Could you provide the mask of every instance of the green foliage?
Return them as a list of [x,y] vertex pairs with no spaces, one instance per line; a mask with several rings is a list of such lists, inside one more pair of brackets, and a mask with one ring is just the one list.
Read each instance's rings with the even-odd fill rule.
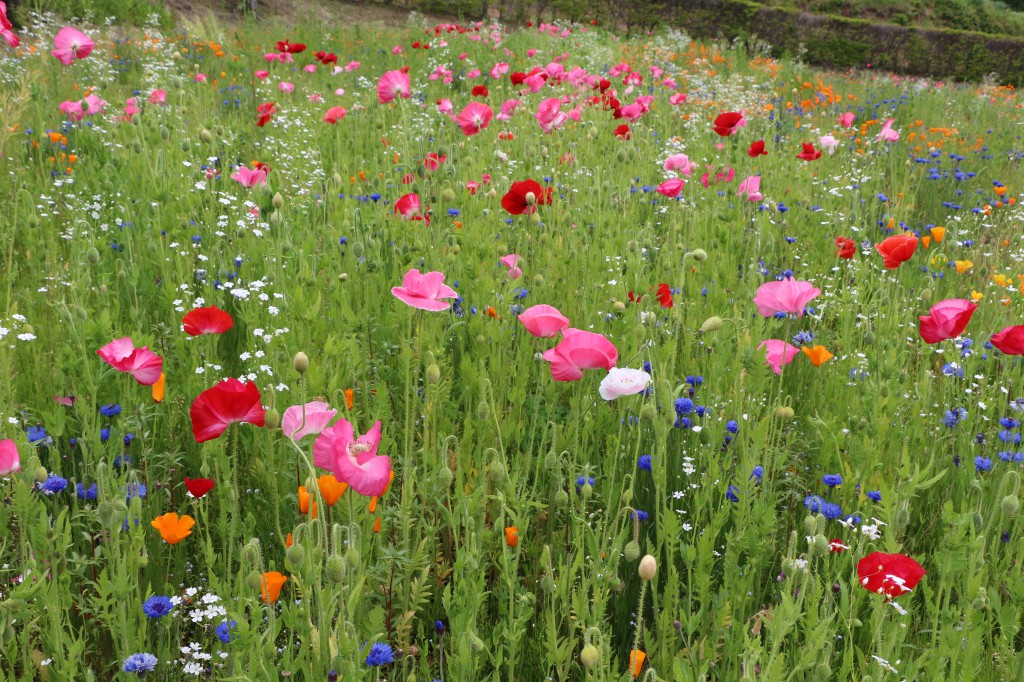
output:
[[158,24],[165,28],[171,25],[170,15],[162,0],[19,0],[15,3],[7,3],[12,7],[15,20],[20,21],[31,12],[41,13],[48,12],[69,19],[75,18],[101,23],[109,21],[130,26],[139,26],[151,23],[151,19],[155,14]]

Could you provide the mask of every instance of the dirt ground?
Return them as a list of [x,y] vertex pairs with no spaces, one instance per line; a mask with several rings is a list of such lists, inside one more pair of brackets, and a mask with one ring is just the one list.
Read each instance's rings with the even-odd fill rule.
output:
[[[409,12],[399,7],[382,5],[370,0],[360,3],[329,0],[257,0],[256,18],[261,21],[273,21],[288,25],[310,19],[336,26],[350,24],[381,24],[391,26],[405,26]],[[186,22],[212,15],[221,21],[239,20],[243,15],[237,10],[243,0],[165,0],[166,5],[178,21]],[[450,17],[428,17],[439,20],[450,20]]]

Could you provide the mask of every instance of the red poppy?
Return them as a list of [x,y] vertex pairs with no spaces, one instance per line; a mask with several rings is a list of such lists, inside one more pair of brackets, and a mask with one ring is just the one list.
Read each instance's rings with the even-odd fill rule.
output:
[[252,164],[255,170],[262,170],[269,174],[273,170],[268,164],[261,162],[257,161],[253,161]]
[[874,247],[883,256],[885,269],[896,269],[899,265],[912,257],[919,241],[917,236],[911,233],[903,233],[889,237]]
[[830,541],[829,546],[830,552],[836,553],[840,553],[849,548],[839,539],[837,538]]
[[809,162],[817,159],[822,156],[822,152],[815,149],[813,143],[805,143],[802,143],[803,151],[796,157]]
[[934,304],[926,316],[919,316],[919,331],[922,338],[926,343],[933,344],[960,336],[964,331],[972,316],[978,307],[976,303],[966,299],[947,299]]
[[634,294],[633,290],[628,290],[628,301],[633,302],[639,303],[642,299],[642,295]]
[[262,127],[271,120],[272,116],[275,112],[275,102],[268,102],[258,106],[257,111],[258,115],[257,126]]
[[194,479],[186,477],[184,480],[188,492],[195,498],[201,498],[213,489],[215,483],[213,480],[206,478],[200,478]]
[[488,88],[484,85],[475,85],[471,91],[471,95],[475,97],[487,97],[489,94]]
[[284,53],[285,52],[292,54],[297,54],[303,52],[307,49],[307,45],[299,43],[291,44],[287,39],[283,41],[278,41],[276,44],[276,49],[280,52]]
[[889,554],[878,552],[873,552],[859,561],[857,567],[858,575],[861,585],[870,591],[886,595],[887,600],[912,590],[926,573],[923,567],[916,561],[910,557],[900,554]]
[[1006,327],[991,337],[992,344],[1003,353],[1007,355],[1024,355],[1024,325]]
[[598,83],[597,87],[603,95],[611,86],[611,82],[607,79],[602,78]]
[[265,412],[261,403],[261,396],[257,386],[252,382],[243,383],[234,378],[230,378],[206,390],[197,397],[191,406],[190,413],[194,438],[199,443],[218,438],[232,423],[249,423],[259,427],[264,426]]
[[552,188],[542,188],[540,184],[531,179],[523,181],[514,182],[510,189],[503,197],[501,201],[502,207],[512,215],[533,214],[537,209],[537,205],[551,205]]
[[427,170],[437,170],[440,166],[444,164],[447,158],[445,155],[432,152],[427,154],[424,158],[423,164]]
[[835,242],[837,247],[836,255],[841,258],[850,259],[855,255],[856,247],[854,240],[844,237],[838,237]]
[[318,51],[315,55],[316,59],[326,66],[332,64],[337,64],[338,58],[335,53],[327,53],[323,51]]
[[657,295],[659,302],[663,308],[672,308],[674,304],[669,285],[665,283],[659,283],[657,291]]
[[525,80],[527,76],[524,72],[514,72],[509,75],[510,80],[513,85],[522,85]]
[[749,157],[755,158],[761,155],[767,155],[767,151],[765,149],[765,143],[763,139],[755,141],[751,144],[747,152]]
[[720,136],[727,137],[737,133],[739,128],[745,127],[746,121],[741,112],[724,112],[714,119],[713,131]]
[[189,336],[196,336],[206,334],[222,334],[232,328],[233,322],[231,315],[215,306],[196,308],[185,315],[182,321],[184,330]]
[[615,128],[614,134],[616,138],[626,140],[631,140],[631,132],[629,126],[626,124],[622,124]]

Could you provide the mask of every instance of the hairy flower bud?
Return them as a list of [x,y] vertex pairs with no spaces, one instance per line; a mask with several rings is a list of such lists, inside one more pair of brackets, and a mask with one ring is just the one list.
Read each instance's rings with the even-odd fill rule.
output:
[[647,581],[652,580],[656,573],[657,568],[657,564],[656,560],[653,556],[648,554],[641,559],[638,570],[638,574],[642,580]]
[[441,377],[441,372],[437,364],[430,364],[426,369],[426,377],[428,382],[432,384],[436,384],[440,381]]
[[275,409],[270,409],[265,412],[265,419],[264,424],[265,428],[272,430],[277,428],[280,424],[281,420],[281,414]]
[[635,561],[639,558],[640,551],[639,544],[634,540],[627,543],[624,549],[623,555],[626,561],[631,563]]
[[281,194],[278,192],[274,194],[272,200],[272,204],[275,209],[279,209],[283,207],[284,203],[284,200]]
[[344,559],[341,555],[336,554],[332,554],[328,559],[326,563],[326,573],[329,580],[336,584],[339,584],[344,581],[347,571]]
[[1012,517],[1016,515],[1020,507],[1020,502],[1016,495],[1011,494],[1004,496],[1001,501],[1000,506],[1002,513],[1007,516]]
[[594,645],[588,644],[581,652],[580,657],[581,663],[588,669],[592,669],[600,662],[600,652]]
[[707,252],[703,249],[698,248],[691,252],[692,256],[696,261],[701,262],[705,261],[708,257]]
[[304,375],[309,368],[309,358],[304,352],[300,351],[293,357],[293,367],[296,372],[301,375]]
[[720,330],[724,324],[724,320],[717,316],[711,316],[701,326],[699,330],[701,334],[713,332]]

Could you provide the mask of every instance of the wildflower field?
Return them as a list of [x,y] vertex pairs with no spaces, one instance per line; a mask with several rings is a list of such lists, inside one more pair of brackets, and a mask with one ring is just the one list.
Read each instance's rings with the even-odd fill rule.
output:
[[1024,537],[1019,504],[1024,406],[1023,100],[1010,88],[924,81],[880,73],[828,73],[735,46],[694,43],[674,29],[628,40],[590,25],[435,24],[414,16],[407,27],[249,24],[137,29],[35,15],[0,30],[0,197],[0,680],[493,680],[866,681],[1024,679]]

